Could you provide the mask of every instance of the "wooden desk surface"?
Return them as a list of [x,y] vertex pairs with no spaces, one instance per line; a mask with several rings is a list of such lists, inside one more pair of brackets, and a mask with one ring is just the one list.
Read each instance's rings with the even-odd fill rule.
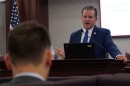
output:
[[[104,59],[97,59],[99,60],[95,59],[97,60],[53,60],[51,69],[50,70],[50,75],[48,76],[78,76],[91,75],[104,74],[108,74],[123,73],[130,73],[130,61],[129,61],[125,64],[121,61],[120,60]],[[12,75],[11,71],[8,70],[5,65],[4,61],[0,61],[0,69],[1,67],[0,73],[0,77],[7,77],[12,76]]]
[[125,68],[127,64],[125,64],[121,61],[120,60],[106,59],[95,59],[91,60],[58,60],[60,61],[54,60],[53,62],[50,73],[50,76],[75,76],[75,75],[79,76],[84,75],[82,76],[87,75],[92,75],[103,74],[107,74],[122,73],[129,72],[130,69],[126,71]]

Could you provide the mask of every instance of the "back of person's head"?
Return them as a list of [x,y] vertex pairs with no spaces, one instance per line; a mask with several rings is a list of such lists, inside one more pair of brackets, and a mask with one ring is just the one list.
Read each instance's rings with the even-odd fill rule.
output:
[[36,66],[40,64],[47,49],[49,50],[50,48],[51,43],[50,42],[50,38],[47,30],[46,29],[46,28],[35,22],[28,21],[28,22],[21,23],[15,27],[12,31],[10,31],[8,38],[8,53],[10,57],[10,61],[13,66],[17,67],[19,65],[26,64],[30,64],[30,63]]
[[95,14],[95,17],[97,17],[98,13],[97,14],[97,9],[95,7],[91,6],[86,6],[82,9],[81,13],[83,16],[83,11],[86,10],[94,10]]

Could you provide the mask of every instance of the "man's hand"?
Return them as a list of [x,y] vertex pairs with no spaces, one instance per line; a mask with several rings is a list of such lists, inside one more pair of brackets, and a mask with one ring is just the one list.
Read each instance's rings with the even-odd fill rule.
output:
[[65,54],[63,50],[59,48],[56,48],[57,53],[63,60],[65,58]]
[[118,60],[122,60],[125,64],[127,61],[127,57],[123,56],[124,55],[120,55],[116,57],[117,59]]

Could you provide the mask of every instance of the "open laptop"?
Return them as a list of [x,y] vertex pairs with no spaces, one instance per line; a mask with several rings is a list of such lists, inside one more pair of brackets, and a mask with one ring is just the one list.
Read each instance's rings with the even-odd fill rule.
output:
[[95,55],[95,48],[94,43],[76,43],[72,44],[68,43],[64,43],[64,44],[65,58],[68,59],[95,59],[96,58]]

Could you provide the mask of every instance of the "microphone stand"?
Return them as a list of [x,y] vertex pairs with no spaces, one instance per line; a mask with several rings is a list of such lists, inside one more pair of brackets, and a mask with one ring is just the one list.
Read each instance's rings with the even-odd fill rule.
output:
[[105,50],[106,54],[105,53],[105,58],[108,59],[109,57],[109,55],[107,51],[102,45],[97,42],[92,38],[91,37],[87,36],[91,39],[93,40],[91,41],[93,41],[104,50]]

